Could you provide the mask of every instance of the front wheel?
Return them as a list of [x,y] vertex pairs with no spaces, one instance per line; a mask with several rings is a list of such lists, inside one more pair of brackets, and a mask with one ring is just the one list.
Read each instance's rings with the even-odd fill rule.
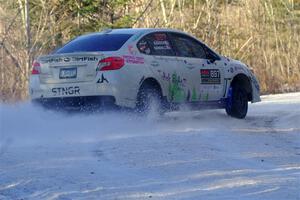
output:
[[245,118],[247,114],[248,108],[248,99],[246,89],[238,85],[234,85],[232,89],[231,90],[226,107],[226,113],[230,116],[241,119]]

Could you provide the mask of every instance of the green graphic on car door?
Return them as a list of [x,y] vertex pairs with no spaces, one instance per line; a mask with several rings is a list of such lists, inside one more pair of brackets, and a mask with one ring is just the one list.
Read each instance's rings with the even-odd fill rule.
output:
[[169,96],[171,101],[174,102],[181,102],[185,100],[187,95],[182,84],[182,80],[181,80],[180,76],[179,76],[175,73],[173,73],[172,76],[171,80],[169,82]]

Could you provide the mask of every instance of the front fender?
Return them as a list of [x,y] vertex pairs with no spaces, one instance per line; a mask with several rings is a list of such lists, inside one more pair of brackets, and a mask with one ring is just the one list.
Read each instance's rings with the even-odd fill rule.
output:
[[252,101],[251,101],[252,103],[259,102],[261,101],[260,94],[260,88],[257,78],[250,72],[251,73],[250,76],[252,88]]

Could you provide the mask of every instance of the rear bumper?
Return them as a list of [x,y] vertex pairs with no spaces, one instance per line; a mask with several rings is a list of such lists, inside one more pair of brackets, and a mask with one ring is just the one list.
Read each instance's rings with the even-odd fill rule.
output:
[[[66,98],[66,99],[78,97],[79,98],[102,96],[112,96],[116,98],[119,94],[117,87],[118,82],[110,78],[109,81],[101,81],[101,76],[97,76],[93,81],[87,82],[62,83],[49,83],[45,84],[41,83],[38,75],[32,75],[30,78],[30,83],[29,92],[32,100],[45,99],[49,99],[53,98],[55,99]],[[103,74],[102,77],[103,79]]]
[[117,90],[115,86],[111,84],[101,83],[103,84],[98,84],[94,82],[90,82],[86,83],[79,83],[57,84],[31,84],[30,87],[29,92],[31,96],[32,99],[47,98],[58,98],[73,97],[94,96],[116,96]]
[[65,99],[74,98],[83,98],[81,99],[92,97],[103,97],[109,96],[115,98],[115,104],[122,107],[127,107],[131,108],[135,107],[135,100],[128,98],[128,96],[133,96],[133,94],[128,92],[128,86],[122,82],[120,76],[115,72],[108,72],[106,73],[99,73],[93,81],[87,82],[61,83],[49,83],[45,84],[41,83],[38,75],[31,75],[30,80],[29,93],[32,100],[47,99],[57,99],[61,98]]
[[31,101],[35,104],[41,105],[44,107],[52,109],[87,109],[91,108],[92,110],[96,109],[115,106],[115,98],[112,96],[86,96],[84,97],[68,97],[48,98],[44,98],[34,99]]

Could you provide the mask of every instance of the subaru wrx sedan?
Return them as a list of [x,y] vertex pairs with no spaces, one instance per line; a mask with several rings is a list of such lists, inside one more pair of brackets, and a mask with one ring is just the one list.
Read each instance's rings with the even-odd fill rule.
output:
[[148,112],[151,105],[154,101],[160,110],[172,109],[181,104],[188,105],[195,109],[206,108],[224,108],[229,116],[243,119],[247,113],[249,101],[253,103],[260,101],[259,86],[257,79],[246,64],[220,55],[196,38],[181,31],[169,29],[114,29],[83,35],[72,40],[51,54],[38,57],[33,63],[32,73],[30,79],[30,93],[32,100],[40,102],[69,102],[73,106],[84,106],[90,102],[107,103],[111,103],[120,107],[133,108],[140,112]]

